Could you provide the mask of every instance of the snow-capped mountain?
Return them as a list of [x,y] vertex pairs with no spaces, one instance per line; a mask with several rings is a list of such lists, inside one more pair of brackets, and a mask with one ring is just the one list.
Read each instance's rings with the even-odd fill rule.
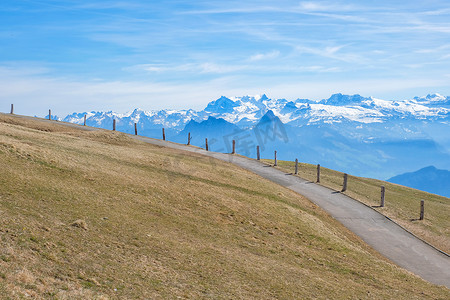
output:
[[113,118],[124,123],[144,123],[148,126],[156,128],[172,128],[176,130],[182,130],[187,123],[192,120],[199,121],[205,120],[209,117],[221,118],[240,127],[255,125],[265,113],[270,110],[286,124],[297,126],[325,123],[329,124],[350,121],[364,124],[371,123],[382,123],[394,119],[413,119],[450,121],[450,97],[445,97],[438,94],[432,94],[425,97],[416,97],[410,100],[385,100],[355,95],[334,94],[330,98],[317,101],[305,99],[298,99],[291,101],[284,99],[269,99],[266,95],[258,96],[249,96],[228,98],[223,96],[216,100],[209,103],[203,111],[185,110],[174,110],[144,111],[139,109],[123,114],[108,112],[75,113],[65,117],[64,121],[82,124],[85,113],[87,115],[88,123],[100,127],[106,127]]
[[[434,94],[407,100],[386,100],[356,95],[333,94],[330,98],[316,101],[307,99],[288,100],[284,99],[271,99],[266,96],[221,97],[209,103],[204,110],[174,110],[144,111],[139,109],[123,114],[108,112],[75,113],[65,117],[63,121],[83,124],[85,114],[89,126],[112,129],[113,119],[116,119],[116,130],[128,133],[134,133],[134,123],[137,123],[139,135],[161,138],[161,129],[165,128],[167,139],[186,144],[188,131],[192,133],[192,145],[202,146],[206,138],[217,143],[212,149],[228,152],[230,139],[238,139],[242,154],[255,157],[255,146],[260,145],[263,149],[262,156],[271,157],[276,149],[280,159],[294,160],[296,157],[305,162],[317,163],[352,174],[384,179],[415,169],[430,165],[434,165],[442,169],[450,169],[450,97]],[[261,127],[262,120],[266,127]]]

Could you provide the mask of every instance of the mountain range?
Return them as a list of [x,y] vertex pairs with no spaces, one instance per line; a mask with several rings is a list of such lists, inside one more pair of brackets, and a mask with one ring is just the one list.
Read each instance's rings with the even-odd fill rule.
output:
[[63,118],[62,121],[83,124],[85,114],[89,126],[111,129],[115,118],[117,130],[128,133],[134,133],[134,122],[140,135],[158,138],[162,138],[161,129],[165,128],[166,138],[174,142],[187,143],[187,135],[191,132],[191,144],[203,147],[207,137],[211,151],[231,152],[231,141],[236,140],[237,153],[251,157],[256,157],[256,145],[260,145],[262,157],[273,158],[273,151],[277,151],[279,159],[290,160],[297,158],[301,161],[321,165],[355,175],[384,179],[432,165],[442,169],[450,169],[450,97],[436,94],[405,100],[385,100],[357,95],[334,94],[330,98],[320,100],[298,99],[294,100],[278,99],[271,99],[266,96],[221,97],[211,102],[202,111],[188,110],[164,110],[146,111],[139,109],[123,114],[112,112],[92,112],[74,113]]
[[404,174],[398,175],[388,180],[390,182],[410,187],[424,191],[441,195],[450,198],[450,171],[444,170],[440,170],[433,166],[429,166],[414,172],[409,172]]

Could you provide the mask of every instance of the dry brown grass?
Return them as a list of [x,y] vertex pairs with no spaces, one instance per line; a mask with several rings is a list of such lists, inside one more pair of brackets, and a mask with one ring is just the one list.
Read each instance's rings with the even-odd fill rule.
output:
[[[450,199],[448,198],[379,180],[372,179],[353,176],[348,176],[348,188],[345,194],[373,208],[392,219],[427,242],[444,251],[450,254]],[[320,184],[338,191],[342,190],[343,178],[343,173],[321,167],[321,180]],[[308,164],[301,163],[299,166],[299,176],[307,180],[316,182],[317,166]],[[286,172],[294,172],[296,163],[288,161],[278,161],[278,168]],[[422,221],[418,220],[420,213],[420,200],[425,199],[425,219]],[[385,207],[380,207],[381,193],[381,186],[385,186],[386,191],[385,196]],[[271,160],[263,160],[267,163],[271,163]]]
[[[28,297],[58,299],[171,299],[175,298],[252,299],[297,299],[308,298],[331,299],[367,298],[384,299],[448,299],[450,294],[448,289],[430,284],[390,263],[305,198],[244,170],[200,155],[144,144],[118,132],[86,131],[65,127],[57,123],[23,119],[0,114],[0,164],[2,168],[0,179],[0,299],[19,299]],[[88,230],[73,226],[74,220],[84,220]]]

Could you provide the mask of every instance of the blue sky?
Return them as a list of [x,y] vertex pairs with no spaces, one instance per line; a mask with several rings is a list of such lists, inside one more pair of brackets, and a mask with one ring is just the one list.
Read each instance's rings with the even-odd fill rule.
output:
[[109,110],[124,112],[139,107],[144,109],[181,108],[203,109],[208,102],[222,96],[240,96],[266,93],[269,97],[292,99],[300,98],[321,99],[338,92],[389,99],[404,99],[435,92],[450,96],[450,4],[449,0],[431,1],[233,1],[185,1],[179,0],[151,1],[2,0],[0,6],[0,111],[9,111],[10,104],[14,102],[17,114],[44,115],[48,108],[61,115],[76,111]]

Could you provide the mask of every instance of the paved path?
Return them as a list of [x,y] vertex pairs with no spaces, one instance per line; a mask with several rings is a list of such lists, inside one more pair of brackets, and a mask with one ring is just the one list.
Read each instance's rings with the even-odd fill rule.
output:
[[137,136],[139,140],[153,144],[202,154],[221,160],[229,162],[259,175],[264,178],[286,187],[304,196],[322,208],[346,227],[356,234],[377,251],[398,265],[430,282],[450,288],[450,257],[427,244],[414,236],[384,216],[373,209],[343,194],[283,172],[260,162],[240,156],[206,151],[202,149],[154,139]]
[[[235,164],[276,183],[286,187],[304,196],[322,208],[380,253],[398,265],[430,282],[450,288],[450,257],[432,247],[414,236],[381,214],[367,206],[345,195],[324,187],[285,173],[260,162],[240,156],[206,151],[202,149],[140,136],[131,136],[147,143],[198,153]],[[88,127],[58,121],[58,124],[71,126],[86,130],[96,130],[96,128]],[[19,116],[24,118],[37,119],[29,117]]]

